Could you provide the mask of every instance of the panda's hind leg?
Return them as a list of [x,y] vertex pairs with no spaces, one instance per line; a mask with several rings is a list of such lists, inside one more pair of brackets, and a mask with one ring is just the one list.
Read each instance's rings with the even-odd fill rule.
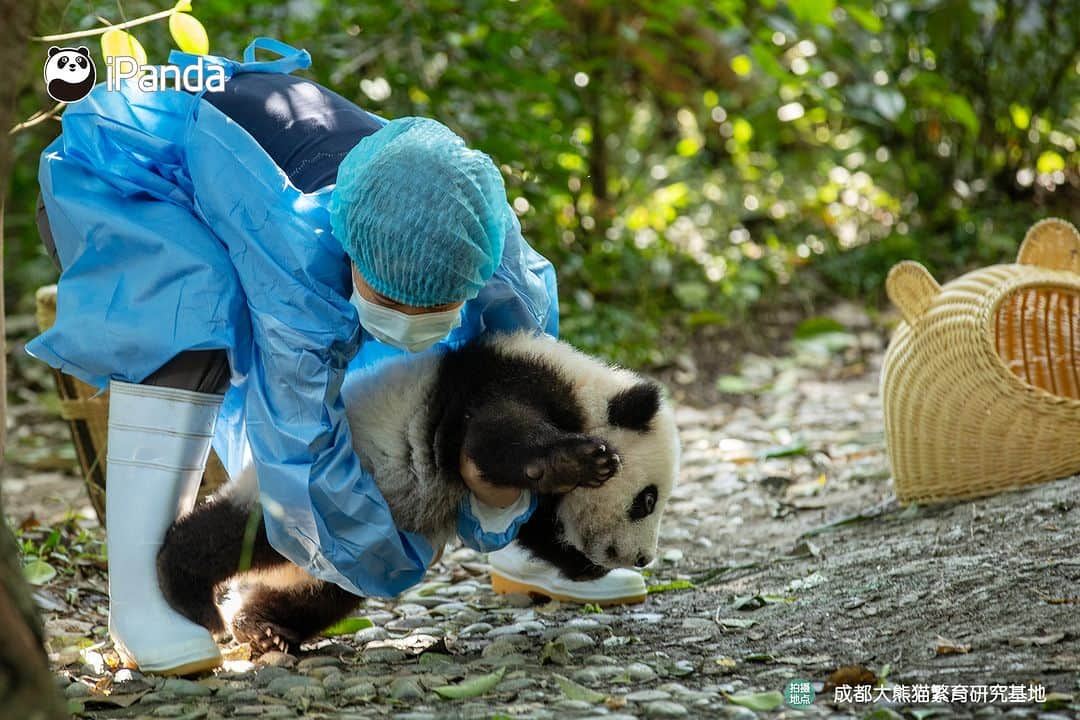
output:
[[231,629],[235,640],[249,643],[253,651],[260,653],[271,651],[294,652],[303,641],[349,615],[359,604],[360,598],[331,583],[314,579],[293,565],[290,571],[263,575],[260,579],[268,582],[255,585],[245,593],[243,605],[231,621]]
[[[216,604],[215,591],[244,570],[265,570],[288,564],[287,560],[273,549],[266,536],[260,505],[236,502],[226,496],[200,505],[172,525],[167,533],[157,558],[158,581],[165,599],[176,611],[214,633],[224,632],[225,624]],[[251,558],[246,567],[242,567],[245,557]]]

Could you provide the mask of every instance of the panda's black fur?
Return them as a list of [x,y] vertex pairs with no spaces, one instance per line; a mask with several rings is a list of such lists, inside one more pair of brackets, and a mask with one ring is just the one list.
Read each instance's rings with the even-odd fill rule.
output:
[[[628,371],[607,366],[558,341],[521,333],[475,341],[443,354],[429,353],[391,360],[342,388],[356,449],[380,488],[400,529],[424,533],[438,549],[454,534],[458,505],[467,491],[460,474],[462,453],[471,458],[489,482],[538,491],[538,508],[516,537],[520,545],[575,580],[599,578],[614,566],[644,565],[655,552],[659,518],[677,473],[678,445],[672,413],[656,385]],[[245,577],[251,586],[230,625],[234,636],[260,650],[289,648],[352,612],[361,599],[332,584],[316,580],[278,554],[268,543],[251,471],[243,479],[172,525],[158,558],[159,579],[166,598],[181,614],[217,633],[226,629],[214,593],[237,576],[245,545],[254,541]]]

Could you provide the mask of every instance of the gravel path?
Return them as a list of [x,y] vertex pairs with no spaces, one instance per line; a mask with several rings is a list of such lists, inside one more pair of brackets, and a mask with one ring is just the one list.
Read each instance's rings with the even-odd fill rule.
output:
[[[8,500],[16,525],[33,510],[42,524],[24,523],[23,539],[33,549],[58,538],[44,557],[62,573],[38,588],[58,682],[77,713],[86,717],[220,718],[225,717],[427,718],[932,717],[1038,717],[1047,720],[1080,716],[1080,487],[1071,479],[985,500],[928,508],[899,508],[891,496],[877,393],[881,335],[866,333],[798,344],[789,358],[745,358],[740,376],[725,379],[726,401],[704,410],[683,405],[678,414],[684,446],[684,470],[662,532],[661,557],[646,578],[653,588],[646,603],[624,608],[586,608],[491,593],[484,556],[460,547],[447,553],[422,584],[394,602],[368,601],[358,612],[371,626],[305,646],[297,656],[272,653],[253,659],[245,646],[228,645],[226,668],[203,678],[163,680],[120,669],[105,637],[106,599],[98,530],[89,520],[56,524],[56,514],[84,502],[77,481],[51,471],[18,472]],[[807,710],[791,710],[780,694],[792,679],[807,680],[817,699]],[[877,704],[844,702],[832,685],[859,685]],[[960,687],[998,697],[993,704],[953,702]]]

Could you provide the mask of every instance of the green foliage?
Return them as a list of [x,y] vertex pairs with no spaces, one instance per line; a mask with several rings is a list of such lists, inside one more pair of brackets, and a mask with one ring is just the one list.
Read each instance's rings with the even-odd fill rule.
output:
[[[655,2],[604,0],[420,0],[411,3],[195,0],[194,11],[209,31],[211,52],[237,57],[253,35],[269,35],[309,49],[315,61],[310,76],[383,116],[424,115],[439,118],[498,161],[528,240],[555,263],[559,271],[563,335],[586,349],[635,366],[662,362],[699,328],[737,322],[796,283],[880,302],[886,271],[900,258],[918,258],[944,279],[971,265],[1006,261],[1033,220],[1053,213],[1077,219],[1080,28],[1064,4],[1053,0],[902,0],[736,0]],[[32,229],[37,154],[57,128],[47,124],[19,134],[8,221],[10,290],[24,296],[50,273]],[[78,2],[44,20],[56,32],[95,26],[95,15],[116,19],[115,2]],[[167,26],[161,23],[132,29],[154,61],[163,61],[171,44]],[[46,104],[39,82],[22,94],[23,117]],[[161,3],[122,2],[128,18],[163,9]]]

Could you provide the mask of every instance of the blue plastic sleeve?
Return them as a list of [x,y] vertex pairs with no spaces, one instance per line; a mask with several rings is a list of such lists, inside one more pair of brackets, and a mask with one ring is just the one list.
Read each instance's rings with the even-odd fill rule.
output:
[[536,492],[531,492],[529,506],[511,522],[504,532],[489,532],[484,530],[480,521],[472,511],[470,500],[473,494],[467,493],[459,504],[457,530],[458,535],[466,546],[481,552],[490,552],[504,547],[516,538],[521,526],[525,524],[534,513],[538,505],[538,498]]

